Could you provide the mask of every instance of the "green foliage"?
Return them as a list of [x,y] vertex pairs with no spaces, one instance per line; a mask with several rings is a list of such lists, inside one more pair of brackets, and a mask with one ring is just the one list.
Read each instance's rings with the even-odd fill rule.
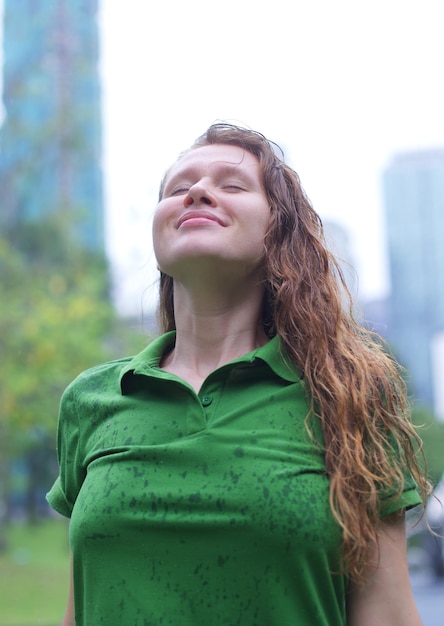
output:
[[11,626],[30,626],[60,624],[65,608],[68,595],[69,573],[68,525],[63,521],[54,520],[37,525],[14,525],[9,531],[10,543],[9,550],[0,556],[0,576],[2,592],[2,599],[0,603],[0,624]]
[[437,420],[431,411],[424,407],[416,407],[413,412],[413,421],[417,427],[419,434],[422,438],[429,477],[433,484],[437,483],[444,472],[444,422]]
[[43,441],[54,450],[57,415],[60,397],[69,382],[83,370],[96,364],[142,348],[148,340],[142,334],[125,330],[123,323],[116,315],[110,301],[107,265],[102,255],[81,249],[65,234],[71,230],[64,227],[63,221],[51,220],[24,226],[9,234],[9,240],[0,238],[0,348],[3,360],[0,386],[0,482],[4,481],[7,470],[6,459],[22,455]]
[[0,299],[4,303],[0,315],[0,349],[4,359],[3,372],[0,389],[1,421],[11,434],[34,427],[52,428],[54,424],[55,400],[70,379],[81,370],[105,358],[106,354],[104,339],[110,332],[114,321],[112,308],[106,296],[106,276],[104,263],[97,259],[79,256],[76,263],[68,268],[35,261],[31,264],[3,239],[0,243]]

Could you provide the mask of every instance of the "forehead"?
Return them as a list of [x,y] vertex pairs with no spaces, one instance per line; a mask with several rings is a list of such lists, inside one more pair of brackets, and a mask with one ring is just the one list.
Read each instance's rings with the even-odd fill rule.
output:
[[233,145],[217,144],[213,144],[189,150],[172,166],[167,176],[167,181],[185,171],[198,171],[204,173],[211,173],[211,171],[219,169],[235,169],[247,173],[251,176],[260,178],[260,166],[259,161],[256,156],[241,147]]

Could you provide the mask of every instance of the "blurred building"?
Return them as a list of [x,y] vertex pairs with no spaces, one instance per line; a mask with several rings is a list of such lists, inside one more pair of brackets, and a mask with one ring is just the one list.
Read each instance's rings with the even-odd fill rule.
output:
[[98,0],[4,0],[4,37],[3,97],[6,116],[0,134],[0,227],[12,233],[15,226],[55,217],[68,226],[80,243],[90,249],[102,251],[104,247],[103,193],[101,163],[101,102],[99,77]]
[[444,150],[433,150],[401,154],[394,158],[384,173],[384,191],[387,227],[391,288],[389,302],[388,337],[396,355],[407,369],[411,377],[412,390],[417,398],[431,407],[444,417],[444,401],[441,391],[444,387],[444,207]]

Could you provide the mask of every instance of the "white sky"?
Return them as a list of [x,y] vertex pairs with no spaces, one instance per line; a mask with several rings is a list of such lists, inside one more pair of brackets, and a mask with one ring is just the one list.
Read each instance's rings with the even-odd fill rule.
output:
[[149,309],[150,297],[143,290],[153,280],[150,223],[161,175],[181,151],[217,119],[246,124],[282,145],[290,164],[298,171],[305,189],[322,218],[336,220],[350,232],[362,297],[379,297],[388,291],[381,184],[382,171],[393,155],[399,151],[444,146],[444,97],[443,74],[444,48],[444,2],[440,0],[296,0],[226,0],[217,3],[210,0],[101,0],[102,63],[108,246],[117,279],[117,298],[123,311]]

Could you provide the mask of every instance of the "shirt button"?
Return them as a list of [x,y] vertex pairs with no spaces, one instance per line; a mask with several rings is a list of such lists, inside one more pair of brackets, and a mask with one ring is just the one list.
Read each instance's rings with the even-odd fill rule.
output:
[[205,395],[204,397],[203,395],[201,402],[203,406],[209,406],[212,402],[212,397],[210,396]]

